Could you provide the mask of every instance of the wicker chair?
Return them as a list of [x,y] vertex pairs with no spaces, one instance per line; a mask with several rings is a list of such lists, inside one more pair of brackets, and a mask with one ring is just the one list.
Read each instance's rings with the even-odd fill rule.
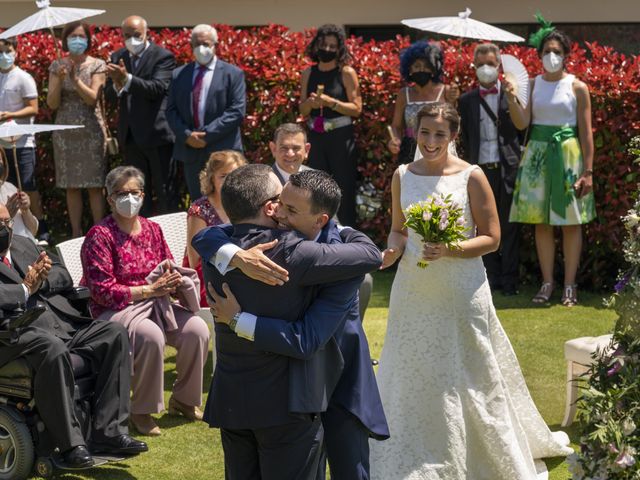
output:
[[73,281],[74,286],[78,286],[83,274],[81,259],[81,248],[84,241],[84,236],[59,243],[56,246],[58,254],[62,262],[70,274]]

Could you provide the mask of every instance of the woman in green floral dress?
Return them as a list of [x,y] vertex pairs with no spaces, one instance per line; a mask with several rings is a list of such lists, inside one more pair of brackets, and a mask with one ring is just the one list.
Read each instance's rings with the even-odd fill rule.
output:
[[533,299],[533,303],[548,303],[553,291],[553,272],[555,252],[554,225],[562,228],[564,263],[564,286],[561,303],[570,307],[577,303],[576,275],[582,247],[582,225],[594,219],[596,215],[592,188],[593,162],[594,151],[591,124],[591,108],[588,86],[564,70],[564,59],[570,52],[570,42],[567,36],[544,21],[543,27],[529,42],[535,42],[545,70],[532,81],[530,100],[525,108],[516,99],[514,85],[507,82],[506,89],[511,117],[515,126],[523,130],[530,126],[529,139],[519,168],[510,215],[510,222],[535,224],[536,246],[543,279],[541,287]]

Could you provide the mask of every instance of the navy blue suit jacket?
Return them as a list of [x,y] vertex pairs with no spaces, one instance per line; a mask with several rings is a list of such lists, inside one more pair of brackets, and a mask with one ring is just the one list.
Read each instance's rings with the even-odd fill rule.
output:
[[194,149],[186,144],[186,140],[195,129],[192,106],[193,79],[195,63],[190,63],[174,70],[167,106],[167,120],[175,135],[174,158],[184,161],[206,158],[214,151],[229,149],[242,151],[240,128],[244,118],[246,109],[246,90],[244,72],[239,68],[217,58],[205,104],[204,125],[198,130],[206,132],[204,139],[207,145],[202,149]]
[[[332,339],[307,359],[295,359],[265,351],[254,343],[238,337],[225,324],[216,324],[216,347],[218,358],[205,413],[205,419],[210,425],[225,428],[260,428],[289,423],[293,413],[317,413],[326,410],[329,398],[339,380],[343,365],[342,357],[336,341]],[[234,269],[223,277],[207,262],[229,238],[220,227],[212,227],[197,233],[192,243],[203,259],[203,271],[205,278],[219,293],[223,282],[228,283],[240,303],[248,311],[293,323],[303,315],[313,300],[314,286],[360,276],[379,267],[381,259],[377,248],[364,234],[351,230],[345,245],[330,245],[307,241],[295,232],[270,229],[254,225],[235,225],[231,239],[243,249],[278,238],[279,243],[265,254],[289,271],[289,282],[280,287],[274,287],[252,280]]]

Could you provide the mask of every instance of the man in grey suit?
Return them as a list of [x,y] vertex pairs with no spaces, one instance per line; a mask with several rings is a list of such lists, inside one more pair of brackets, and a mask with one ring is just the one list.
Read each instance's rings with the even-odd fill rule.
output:
[[[303,171],[312,169],[304,164],[308,157],[310,151],[311,145],[307,140],[307,135],[305,129],[298,124],[292,123],[285,123],[277,127],[274,133],[273,140],[269,142],[269,146],[274,159],[272,166],[274,172],[283,186],[289,179],[290,175]],[[367,272],[359,289],[359,307],[360,319],[363,319],[370,300],[373,284],[373,277]]]
[[173,153],[174,158],[183,163],[186,182],[191,198],[198,198],[202,195],[200,191],[199,174],[212,152],[230,149],[242,152],[240,129],[246,110],[246,91],[244,74],[241,69],[217,58],[215,51],[219,36],[213,26],[202,24],[193,28],[191,36],[191,45],[195,61],[185,65],[175,70],[169,93],[167,112],[167,120],[176,137]]
[[[327,408],[328,400],[341,374],[343,363],[339,348],[334,339],[309,359],[294,361],[288,357],[265,352],[250,341],[235,334],[238,318],[228,324],[216,323],[216,348],[218,359],[204,418],[211,426],[220,427],[225,457],[226,479],[233,480],[266,479],[315,479],[323,432],[318,414]],[[249,248],[260,243],[271,242],[276,245],[266,253],[272,260],[288,270],[289,281],[277,288],[250,279],[235,269],[223,276],[206,261],[202,263],[205,277],[221,295],[223,282],[228,283],[238,299],[248,310],[293,322],[307,310],[313,299],[316,285],[353,278],[375,269],[380,262],[380,252],[365,235],[350,229],[345,230],[344,244],[323,244],[305,240],[302,235],[294,231],[277,230],[273,217],[277,209],[277,200],[282,188],[274,173],[266,165],[247,165],[233,172],[226,178],[222,191],[223,205],[234,226],[232,239],[240,248]],[[214,229],[205,229],[194,237],[193,245],[203,258],[210,260],[215,252],[209,243]]]

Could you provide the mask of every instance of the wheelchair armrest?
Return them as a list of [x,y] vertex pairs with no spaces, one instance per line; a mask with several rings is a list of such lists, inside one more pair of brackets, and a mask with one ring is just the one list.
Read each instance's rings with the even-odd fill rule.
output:
[[75,286],[70,290],[68,294],[65,295],[68,299],[73,301],[80,300],[88,300],[92,297],[88,288],[84,286]]

